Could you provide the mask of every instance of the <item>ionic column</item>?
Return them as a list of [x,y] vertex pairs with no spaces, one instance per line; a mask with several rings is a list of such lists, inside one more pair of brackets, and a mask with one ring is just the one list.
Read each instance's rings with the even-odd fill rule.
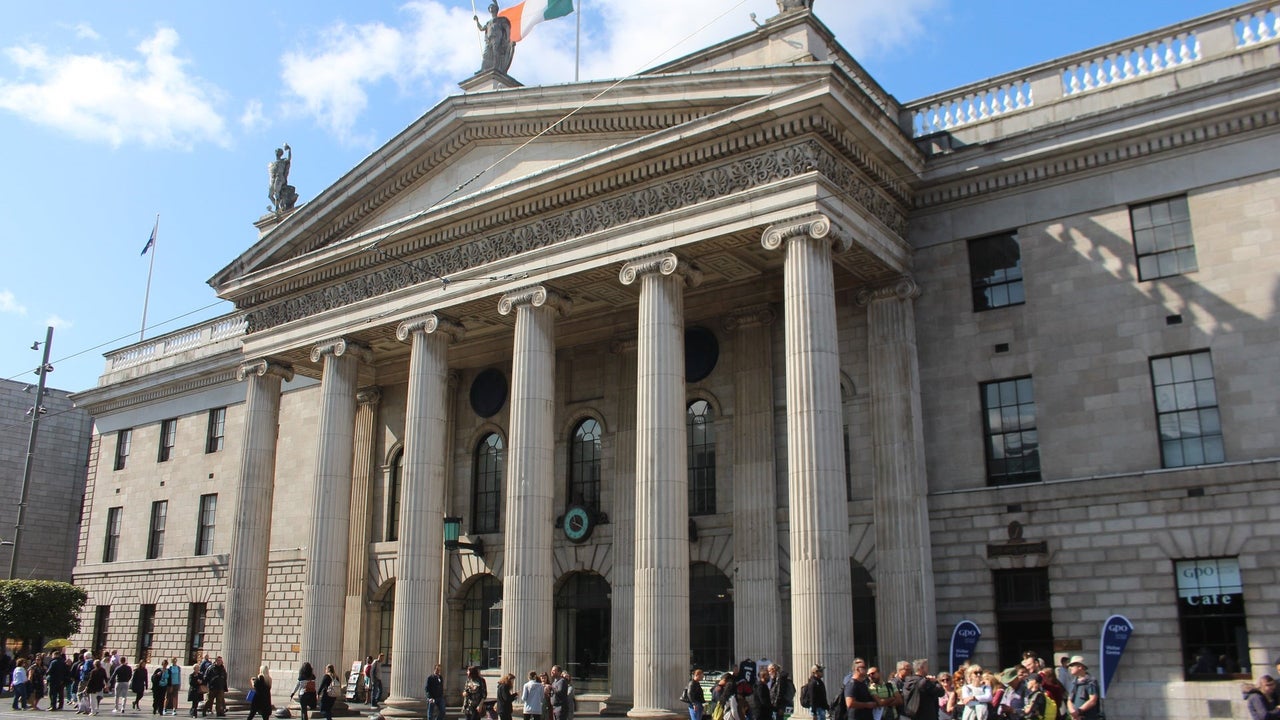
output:
[[792,620],[792,666],[798,672],[817,662],[833,668],[832,677],[841,677],[852,656],[850,561],[842,431],[841,394],[832,255],[833,243],[847,250],[848,240],[837,237],[827,216],[815,215],[767,228],[761,242],[766,249],[784,249],[784,294],[789,520]]
[[407,393],[403,471],[401,489],[398,566],[395,590],[393,644],[396,653],[391,666],[391,691],[386,716],[425,717],[426,711],[424,681],[436,663],[444,660],[438,657],[442,559],[438,545],[443,541],[445,440],[447,431],[446,398],[448,383],[447,351],[450,342],[461,337],[462,327],[433,313],[402,322],[395,333],[399,341],[411,343]]
[[684,359],[683,291],[685,283],[696,284],[701,278],[695,268],[683,265],[674,254],[666,253],[628,262],[619,275],[624,286],[640,281],[638,330],[636,415],[635,550],[633,704],[628,716],[640,718],[680,717],[684,708],[677,709],[679,693],[687,680],[689,656],[689,569],[686,398]]
[[350,541],[348,551],[345,615],[342,659],[362,657],[368,649],[363,641],[366,613],[365,604],[368,598],[368,576],[369,544],[372,540],[371,515],[370,509],[373,493],[372,476],[377,465],[374,459],[376,448],[375,428],[382,391],[376,386],[362,389],[357,392],[357,408],[355,420],[354,461],[352,480],[350,519]]
[[630,708],[632,701],[632,671],[634,660],[635,512],[635,472],[636,454],[635,428],[636,414],[636,339],[616,339],[610,346],[617,359],[618,406],[615,439],[616,454],[613,509],[610,513],[612,536],[613,569],[611,586],[610,689],[610,713],[614,714],[618,708]]
[[738,311],[726,317],[725,328],[734,335],[734,502],[733,525],[734,561],[735,649],[755,656],[784,659],[781,644],[777,518],[778,501],[776,497],[772,355],[772,324],[776,315],[767,305]]
[[232,695],[242,697],[248,691],[244,684],[258,669],[263,658],[266,585],[269,554],[277,442],[282,382],[293,379],[292,367],[263,359],[242,364],[238,373],[241,380],[248,380],[245,405],[245,416],[236,504],[232,519],[232,541],[227,573],[226,619],[224,626],[223,653]]
[[311,491],[311,532],[306,554],[306,579],[304,584],[300,659],[321,668],[328,663],[337,665],[343,661],[343,639],[353,466],[358,361],[370,362],[372,358],[368,347],[343,338],[319,344],[311,352],[312,363],[323,360],[316,464]]
[[552,553],[554,477],[554,371],[555,367],[554,320],[568,309],[565,299],[544,287],[534,286],[503,295],[498,306],[500,314],[516,313],[513,351],[503,570],[503,592],[502,669],[522,678],[530,669],[548,668],[552,665],[553,581]]
[[936,647],[936,623],[926,476],[913,300],[920,295],[920,288],[908,277],[892,285],[859,293],[858,302],[867,307],[869,370],[876,553],[876,600],[879,651],[882,658],[904,658],[934,655]]

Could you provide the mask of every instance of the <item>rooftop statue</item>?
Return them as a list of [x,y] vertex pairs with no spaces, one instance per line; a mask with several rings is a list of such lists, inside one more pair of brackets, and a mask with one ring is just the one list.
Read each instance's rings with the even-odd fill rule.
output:
[[482,65],[480,72],[495,71],[505,74],[510,67],[514,54],[515,44],[511,39],[511,24],[509,18],[498,16],[499,8],[496,0],[489,4],[488,9],[492,17],[487,23],[481,24],[477,16],[472,16],[477,26],[485,35]]
[[777,4],[780,12],[784,13],[799,10],[812,10],[814,0],[777,0]]
[[269,180],[269,198],[274,206],[267,209],[276,213],[286,212],[293,209],[298,197],[295,188],[288,184],[288,177],[291,165],[291,148],[286,142],[282,148],[276,148],[275,153],[276,159],[268,164]]

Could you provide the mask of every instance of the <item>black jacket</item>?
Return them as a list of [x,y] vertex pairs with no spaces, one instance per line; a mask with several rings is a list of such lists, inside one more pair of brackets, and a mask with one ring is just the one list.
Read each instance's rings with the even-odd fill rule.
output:
[[904,681],[902,691],[905,706],[905,698],[918,684],[921,697],[919,713],[915,716],[914,720],[938,720],[939,700],[947,693],[940,684],[930,678],[918,675],[909,675]]
[[752,718],[759,719],[766,718],[773,713],[774,709],[771,699],[771,691],[766,682],[755,682],[753,692],[749,699],[749,705]]

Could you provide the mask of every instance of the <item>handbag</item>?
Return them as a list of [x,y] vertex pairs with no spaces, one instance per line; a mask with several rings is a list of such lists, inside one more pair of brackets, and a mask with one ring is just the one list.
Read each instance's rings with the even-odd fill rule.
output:
[[252,704],[254,700],[256,695],[256,690],[250,689],[246,696],[246,701]]
[[325,692],[326,696],[332,698],[338,698],[337,682],[330,682]]

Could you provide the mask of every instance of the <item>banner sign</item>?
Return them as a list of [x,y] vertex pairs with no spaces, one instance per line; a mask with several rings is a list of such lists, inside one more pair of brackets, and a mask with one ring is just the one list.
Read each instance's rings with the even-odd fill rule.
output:
[[1128,641],[1134,630],[1132,623],[1122,615],[1113,615],[1104,622],[1102,629],[1099,654],[1100,674],[1100,694],[1105,699],[1107,690],[1110,685]]
[[971,620],[962,620],[954,627],[950,647],[950,670],[953,674],[958,668],[973,657],[974,650],[981,636],[980,628]]

